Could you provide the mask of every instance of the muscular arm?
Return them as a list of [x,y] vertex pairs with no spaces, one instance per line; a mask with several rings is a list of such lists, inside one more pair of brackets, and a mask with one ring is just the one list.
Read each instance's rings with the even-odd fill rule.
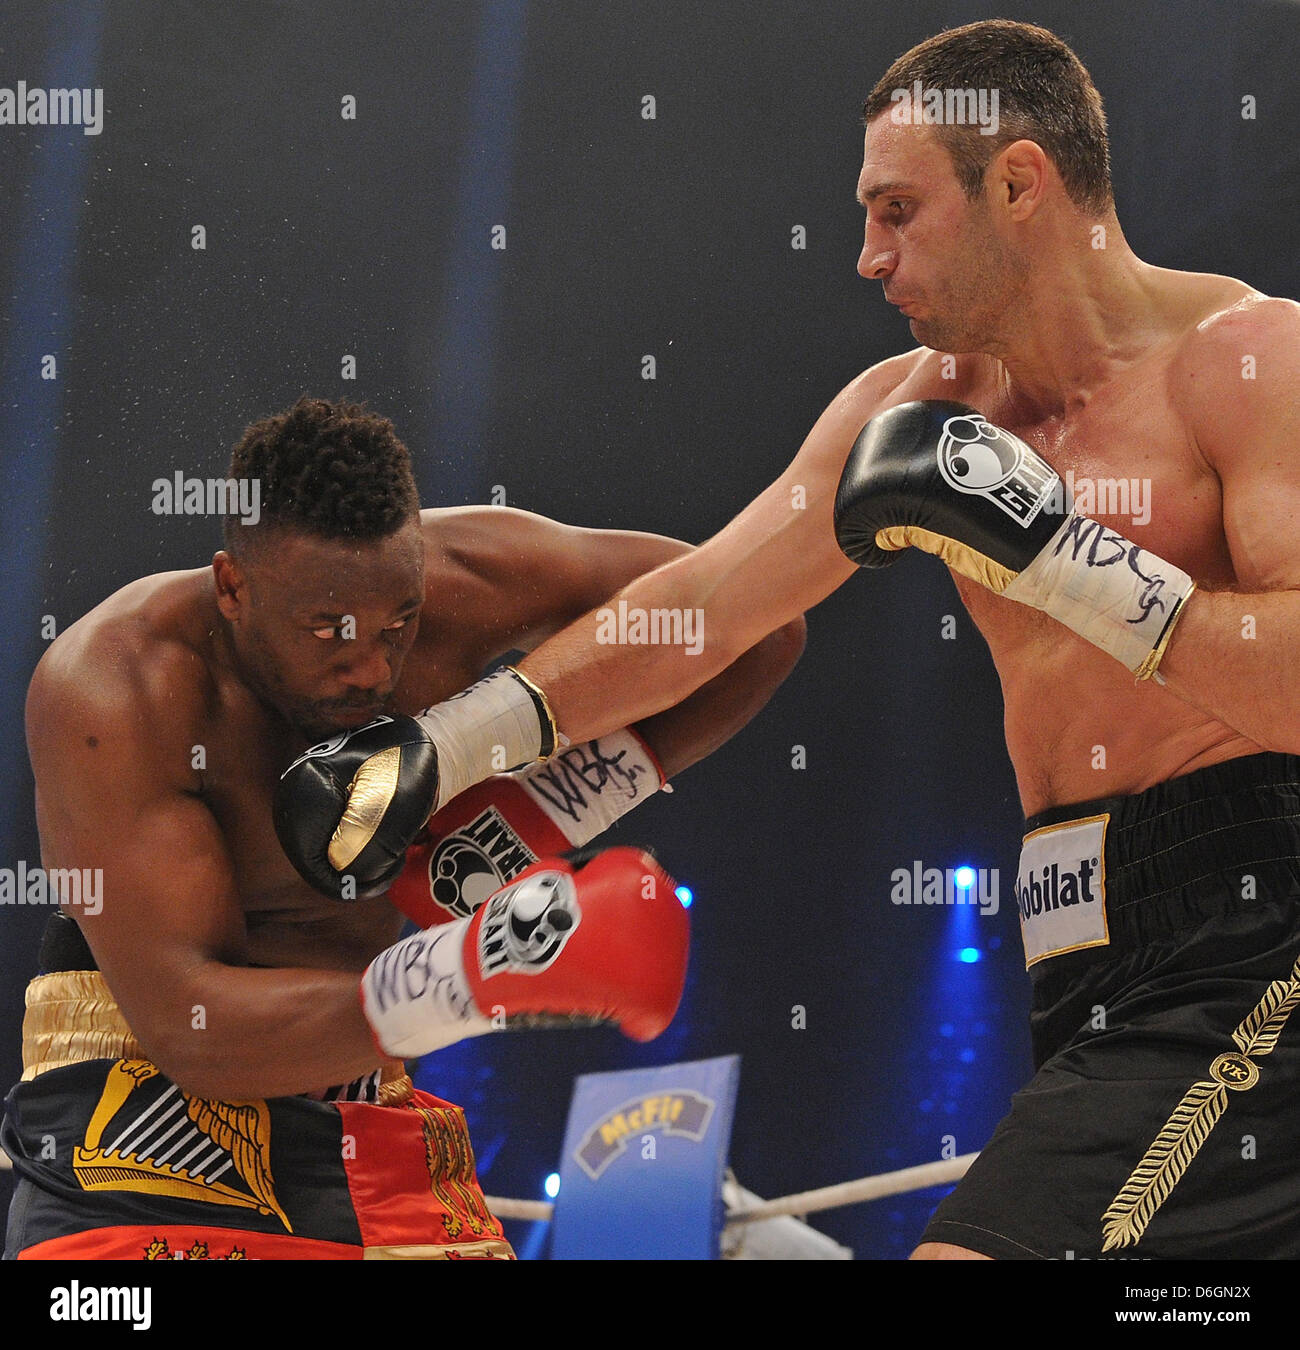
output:
[[911,352],[872,368],[847,386],[823,413],[787,471],[711,540],[626,586],[611,603],[625,601],[629,609],[690,608],[702,617],[703,650],[693,655],[680,646],[601,643],[596,615],[588,613],[528,656],[520,669],[546,691],[561,729],[574,740],[587,740],[680,703],[762,638],[821,601],[856,570],[837,548],[832,519],[834,496],[851,443],[867,420],[887,405],[916,360]]
[[[1300,754],[1300,407],[1295,398],[1300,382],[1300,306],[1287,300],[1251,301],[1217,317],[1197,347],[1195,364],[1182,375],[1199,445],[1222,483],[1225,529],[1240,592],[1195,592],[1176,628],[1159,669],[1168,689],[1269,750]],[[1256,379],[1242,379],[1244,356],[1254,357]]]
[[[461,624],[477,623],[482,629],[472,646],[478,670],[511,650],[532,650],[574,618],[604,604],[623,586],[667,561],[691,555],[691,547],[681,541],[639,532],[580,529],[510,508],[462,508],[452,511],[426,513],[427,538],[457,562],[456,574],[467,579],[453,606]],[[672,708],[638,725],[669,779],[718,748],[758,713],[799,658],[806,630],[801,614],[796,612],[761,632],[702,687]],[[429,619],[434,624],[447,619],[447,597],[431,596]],[[605,729],[611,731],[630,723],[624,718]]]
[[71,909],[144,1052],[188,1093],[216,1098],[249,1099],[297,1093],[360,1077],[382,1062],[358,1006],[359,975],[301,969],[254,969],[247,966],[246,929],[224,840],[213,816],[195,794],[192,747],[195,676],[192,659],[182,648],[160,644],[161,650],[90,663],[67,660],[57,646],[49,651],[32,682],[27,705],[28,740],[35,775],[44,867],[102,868],[102,904],[97,914]]

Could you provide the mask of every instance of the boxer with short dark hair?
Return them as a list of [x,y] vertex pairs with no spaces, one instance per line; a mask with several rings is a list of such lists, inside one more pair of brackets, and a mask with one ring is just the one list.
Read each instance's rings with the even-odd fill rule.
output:
[[[832,400],[785,474],[706,544],[629,585],[617,599],[633,608],[709,606],[705,652],[688,660],[672,648],[603,646],[590,614],[527,656],[519,668],[544,694],[561,731],[586,740],[678,701],[770,629],[814,606],[864,564],[911,545],[942,556],[990,648],[1004,691],[1007,743],[1028,820],[1018,891],[1033,997],[1036,1074],[962,1183],[938,1210],[916,1257],[1300,1257],[1300,1176],[1292,1161],[1300,1062],[1300,794],[1300,413],[1300,307],[1227,277],[1170,271],[1142,263],[1127,245],[1112,204],[1102,102],[1078,59],[1055,35],[998,19],[944,32],[898,59],[869,97],[858,195],[867,215],[858,271],[906,314],[919,347],[865,371]],[[919,86],[925,90],[999,92],[995,133],[894,115]],[[1081,483],[1139,476],[1149,482],[1150,519],[1123,519],[1114,503],[1074,510],[1057,478]]]
[[[616,1024],[636,1039],[651,1039],[671,1020],[685,981],[686,919],[670,878],[649,854],[628,847],[558,858],[727,738],[756,713],[799,655],[802,624],[785,625],[680,707],[590,747],[564,747],[551,772],[576,756],[567,824],[531,837],[524,821],[491,885],[466,889],[456,914],[430,913],[430,879],[419,854],[397,890],[430,927],[399,941],[404,915],[386,893],[402,863],[359,877],[384,832],[377,824],[337,874],[362,884],[321,894],[300,876],[280,846],[302,830],[292,806],[273,811],[282,773],[323,750],[403,724],[446,701],[434,736],[390,749],[395,782],[417,757],[425,771],[455,775],[457,754],[497,744],[506,770],[534,757],[513,747],[542,735],[545,706],[509,673],[460,694],[506,654],[526,650],[644,571],[682,554],[688,546],[650,534],[578,529],[508,508],[420,510],[408,455],[389,422],[352,403],[307,399],[246,429],[230,473],[259,485],[259,520],[226,520],[226,545],[210,567],[143,578],[113,595],[54,641],[33,676],[26,711],[44,864],[103,869],[101,911],[54,918],[28,995],[23,1080],[8,1096],[3,1140],[18,1173],[5,1252],[23,1258],[193,1255],[314,1258],[510,1256],[499,1224],[485,1209],[460,1109],[413,1089],[401,1062],[463,1038],[511,1026]],[[505,821],[516,780],[500,780]]]

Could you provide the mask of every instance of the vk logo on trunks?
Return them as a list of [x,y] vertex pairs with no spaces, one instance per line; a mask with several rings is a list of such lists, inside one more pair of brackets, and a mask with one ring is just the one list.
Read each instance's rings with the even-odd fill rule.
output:
[[1024,838],[1016,886],[1016,893],[1027,967],[1050,956],[1109,943],[1104,880],[1105,836],[1108,814],[1039,829]]
[[1059,477],[1031,448],[1013,434],[991,424],[976,413],[953,416],[945,421],[937,450],[938,469],[946,484],[957,491],[986,497],[1023,528],[1027,528],[1058,489]]

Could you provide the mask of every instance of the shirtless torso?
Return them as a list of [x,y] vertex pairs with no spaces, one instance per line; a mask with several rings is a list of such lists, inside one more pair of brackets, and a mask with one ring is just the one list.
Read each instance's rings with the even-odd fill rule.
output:
[[[925,350],[908,357],[912,367],[887,400],[890,405],[917,399],[953,399],[974,406],[993,423],[1019,435],[1079,490],[1091,484],[1098,504],[1084,511],[1145,549],[1183,569],[1208,591],[1230,590],[1240,584],[1228,546],[1220,482],[1197,440],[1198,327],[1255,294],[1228,278],[1164,273],[1164,324],[1152,330],[1148,345],[1125,356],[1083,406],[1047,420],[1026,420],[1008,399],[997,363],[987,357],[955,357],[956,378],[943,379],[944,356]],[[1135,792],[1163,780],[1261,748],[1221,722],[1151,683],[1138,683],[1117,661],[1040,612],[1004,600],[956,573],[958,592],[989,646],[1003,685],[1007,744],[1027,816],[1051,805]],[[1095,484],[1128,479],[1130,513],[1110,516]]]
[[[135,1035],[166,1072],[207,1095],[245,1098],[301,1092],[368,1073],[377,1053],[357,1009],[356,975],[401,932],[402,916],[383,896],[346,904],[319,895],[293,870],[274,833],[271,805],[280,772],[317,737],[295,727],[249,685],[236,658],[211,568],[146,577],[118,591],[58,638],[39,665],[28,694],[27,722],[44,867],[102,869],[102,910],[72,910]],[[350,579],[344,555],[334,560],[339,604],[359,614],[371,604],[366,654],[315,655],[338,635],[307,622],[288,629],[289,665],[328,672],[332,661],[366,661],[379,672],[355,673],[357,685],[389,686],[388,667],[400,670],[384,710],[413,714],[462,690],[506,652],[525,650],[632,578],[686,550],[678,541],[629,532],[579,530],[506,508],[458,508],[423,512],[424,598],[415,635],[366,594],[364,562]],[[791,631],[749,655],[721,680],[643,728],[671,775],[720,744],[758,710],[798,655],[802,633]],[[341,696],[321,674],[319,696]],[[192,1034],[199,1006],[204,1036]]]

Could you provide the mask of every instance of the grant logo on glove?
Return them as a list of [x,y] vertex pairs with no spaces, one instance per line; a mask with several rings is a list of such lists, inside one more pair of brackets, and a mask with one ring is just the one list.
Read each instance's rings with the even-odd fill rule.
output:
[[[538,856],[510,826],[496,806],[492,805],[483,810],[466,825],[436,844],[428,861],[429,893],[434,902],[452,918],[466,917],[473,914],[488,897],[534,862]],[[553,847],[544,851],[558,851]]]
[[956,491],[985,496],[1022,526],[1027,527],[1051,498],[1060,481],[1054,470],[1020,439],[986,421],[981,415],[972,412],[950,417],[943,423],[937,453],[939,470],[945,482]]
[[464,1038],[516,1026],[616,1023],[631,1038],[644,1041],[659,1035],[670,1023],[684,991],[690,928],[673,879],[646,851],[618,846],[579,862],[556,858],[540,861],[471,916],[416,933],[377,955],[361,979],[360,1002],[380,1052],[394,1058],[425,1054]]
[[423,927],[473,914],[486,898],[516,877],[539,857],[561,854],[590,842],[628,811],[664,786],[663,774],[651,750],[635,731],[629,729],[560,751],[550,762],[514,774],[494,776],[460,794],[430,818],[423,836],[407,852],[405,864],[388,893],[395,906]]
[[480,975],[485,979],[502,973],[538,974],[551,966],[582,919],[572,878],[565,872],[552,871],[532,874],[488,900],[479,932],[478,947]]
[[834,519],[837,542],[847,557],[865,568],[890,565],[901,551],[914,546],[940,557],[951,569],[1005,598],[1040,610],[1125,664],[1140,680],[1153,677],[1195,583],[1180,569],[1076,510],[1053,469],[1015,435],[988,423],[978,411],[958,402],[912,401],[886,410],[865,424],[848,456],[836,495]]

